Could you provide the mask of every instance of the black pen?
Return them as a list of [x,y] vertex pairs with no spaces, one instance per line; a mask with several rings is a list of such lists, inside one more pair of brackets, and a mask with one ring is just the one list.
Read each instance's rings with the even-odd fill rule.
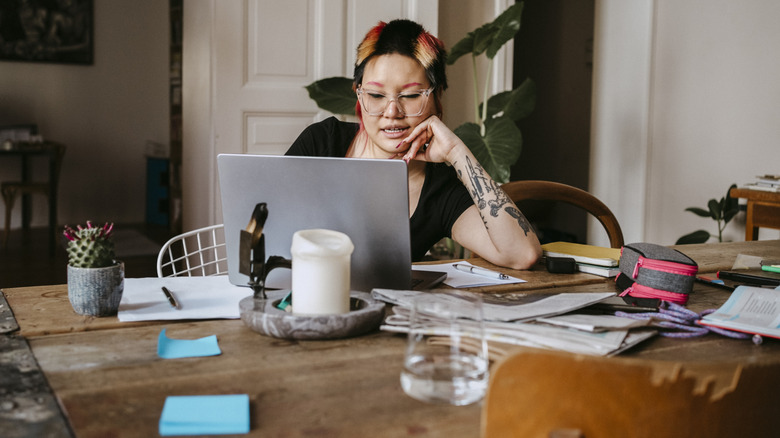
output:
[[164,286],[162,286],[162,290],[172,307],[173,307],[178,310],[179,308],[178,304],[176,300],[170,291]]

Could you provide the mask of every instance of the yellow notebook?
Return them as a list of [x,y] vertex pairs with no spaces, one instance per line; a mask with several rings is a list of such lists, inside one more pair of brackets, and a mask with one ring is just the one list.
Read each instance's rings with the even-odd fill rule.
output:
[[542,245],[544,256],[555,257],[569,257],[574,258],[576,262],[610,267],[614,266],[618,266],[621,250],[618,248],[610,248],[566,242],[554,242]]

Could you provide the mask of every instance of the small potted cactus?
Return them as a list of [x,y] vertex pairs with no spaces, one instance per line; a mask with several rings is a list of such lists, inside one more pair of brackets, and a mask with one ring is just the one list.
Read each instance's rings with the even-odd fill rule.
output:
[[106,223],[102,226],[95,226],[88,220],[85,227],[79,226],[75,229],[65,225],[64,235],[67,239],[68,265],[67,269],[68,297],[75,312],[82,315],[95,316],[109,316],[117,313],[123,291],[124,281],[124,264],[114,259],[113,224]]

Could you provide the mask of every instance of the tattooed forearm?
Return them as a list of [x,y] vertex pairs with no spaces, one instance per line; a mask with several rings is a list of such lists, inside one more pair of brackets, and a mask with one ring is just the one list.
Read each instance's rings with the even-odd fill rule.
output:
[[463,176],[460,170],[458,172],[461,180],[470,183],[466,185],[481,212],[486,206],[489,187],[487,185],[488,180],[485,176],[484,170],[478,162],[475,166],[467,156],[466,161],[466,170],[467,174],[465,178]]
[[466,169],[467,175],[465,180],[472,184],[469,188],[472,196],[475,200],[481,214],[484,210],[489,207],[489,214],[493,217],[497,217],[500,210],[507,204],[511,202],[495,181],[485,175],[487,174],[479,163],[473,164],[469,158],[466,158]]
[[517,208],[513,206],[509,206],[504,209],[508,214],[517,220],[519,225],[523,230],[526,236],[531,232],[533,232],[532,228],[530,224],[523,214]]
[[[499,213],[502,209],[513,218],[517,220],[518,224],[523,230],[526,236],[533,231],[531,225],[522,213],[512,204],[511,200],[495,181],[487,176],[483,167],[478,163],[473,163],[467,156],[466,161],[465,171],[467,175],[464,177],[460,170],[458,172],[460,178],[467,186],[478,208],[486,227],[488,223],[485,215],[488,214],[493,217],[498,217]],[[489,212],[485,211],[489,208]]]

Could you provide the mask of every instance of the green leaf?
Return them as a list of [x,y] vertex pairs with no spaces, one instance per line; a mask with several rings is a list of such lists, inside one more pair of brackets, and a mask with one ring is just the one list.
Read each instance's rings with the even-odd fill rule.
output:
[[492,40],[486,52],[487,59],[493,59],[502,46],[507,42],[513,39],[520,29],[521,25],[521,20],[524,4],[524,2],[519,2],[506,9],[494,22],[495,30],[492,36]]
[[500,48],[507,42],[514,38],[519,30],[523,7],[523,2],[515,4],[508,8],[492,22],[483,25],[468,34],[454,45],[450,49],[447,60],[448,65],[454,64],[456,60],[465,55],[470,54],[477,56],[485,52],[488,59],[493,59]]
[[331,77],[316,81],[305,87],[309,93],[309,97],[314,100],[318,107],[335,114],[354,115],[357,102],[357,96],[352,88],[353,84],[353,79],[342,77]]
[[[516,122],[526,117],[532,113],[535,108],[536,100],[536,89],[535,82],[528,77],[520,86],[511,91],[501,92],[491,97],[488,101],[488,119],[492,118],[496,115],[502,115]],[[481,104],[479,111],[482,111]]]
[[474,43],[474,32],[469,32],[465,37],[452,46],[447,56],[446,64],[453,65],[456,60],[465,55],[471,54],[473,49]]
[[686,244],[691,244],[704,243],[709,240],[710,236],[709,232],[702,230],[698,230],[683,236],[678,239],[675,244],[677,245]]
[[736,184],[732,184],[729,188],[726,195],[725,199],[726,199],[724,212],[723,213],[723,218],[726,224],[739,212],[739,206],[737,198],[731,198],[730,193],[731,189],[738,187]]
[[720,220],[721,216],[721,212],[722,210],[719,201],[715,199],[710,199],[708,203],[709,213],[710,211],[710,217],[715,220]]
[[472,48],[472,54],[477,57],[488,49],[492,43],[495,34],[497,30],[496,26],[492,23],[487,23],[474,31],[474,44]]
[[690,207],[685,209],[685,211],[688,211],[693,213],[701,217],[707,217],[707,218],[711,217],[710,211],[697,207]]
[[508,182],[510,175],[510,168],[516,162],[520,155],[522,147],[522,135],[516,124],[504,116],[487,121],[485,126],[486,130],[485,138],[481,136],[479,126],[474,123],[466,123],[456,128],[455,133],[471,150],[479,162],[490,176],[499,183]]

